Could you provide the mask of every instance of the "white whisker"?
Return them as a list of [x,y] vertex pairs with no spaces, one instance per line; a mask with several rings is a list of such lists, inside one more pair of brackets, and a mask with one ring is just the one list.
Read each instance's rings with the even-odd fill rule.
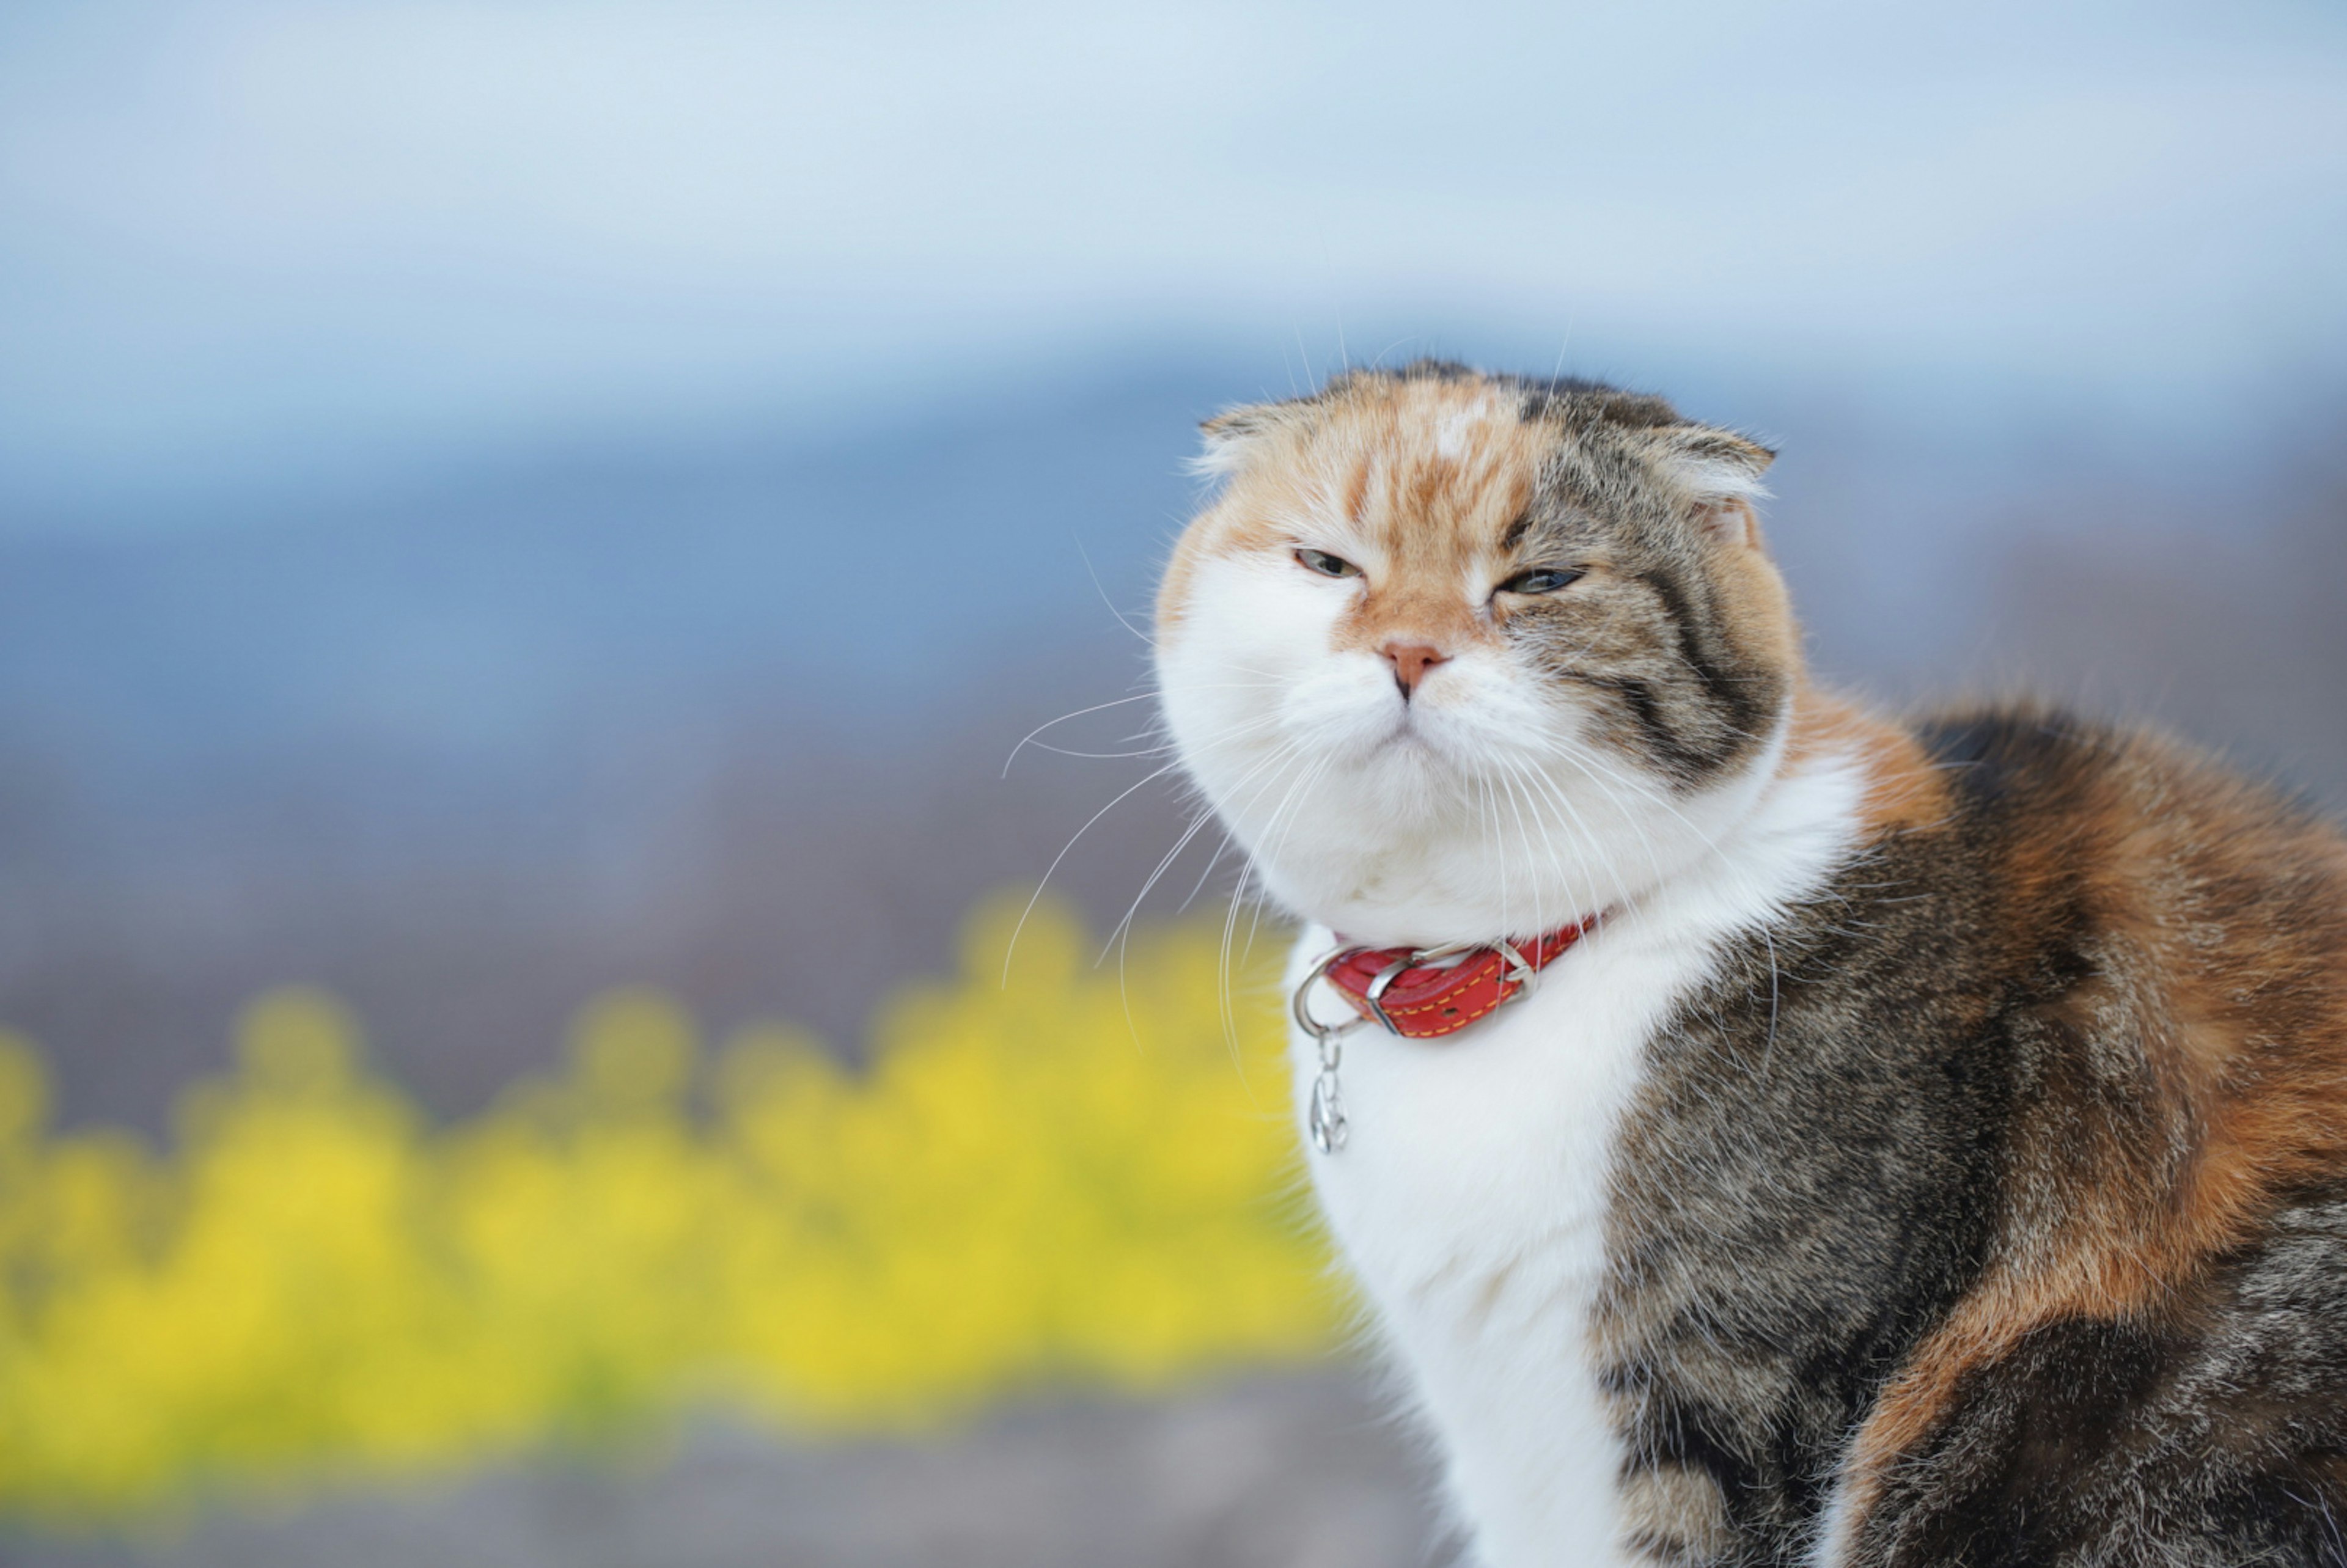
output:
[[1087,574],[1103,603],[1121,626],[1153,651],[1156,646],[1155,640],[1133,625],[1110,599],[1080,538],[1071,534],[1071,538],[1086,568]]
[[1181,764],[1177,762],[1163,765],[1126,788],[1096,812],[1071,836],[1054,857],[1022,911],[1006,948],[1001,982],[1007,988],[1011,960],[1020,937],[1054,873],[1084,834],[1117,805],[1148,784],[1174,771]]

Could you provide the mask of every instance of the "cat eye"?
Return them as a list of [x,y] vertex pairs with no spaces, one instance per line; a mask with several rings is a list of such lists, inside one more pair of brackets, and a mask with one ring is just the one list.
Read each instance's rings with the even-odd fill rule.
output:
[[1361,568],[1333,555],[1308,548],[1297,548],[1294,553],[1296,559],[1309,569],[1332,578],[1343,578],[1361,575]]
[[1554,592],[1571,585],[1584,574],[1581,571],[1564,569],[1536,569],[1519,573],[1499,584],[1497,591],[1528,595],[1536,595]]

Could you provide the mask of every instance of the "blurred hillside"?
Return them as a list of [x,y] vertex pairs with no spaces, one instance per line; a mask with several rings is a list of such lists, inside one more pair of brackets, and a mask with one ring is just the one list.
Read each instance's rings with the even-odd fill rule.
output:
[[[1031,388],[998,411],[941,402],[855,440],[794,444],[774,430],[733,444],[546,455],[378,493],[330,495],[250,516],[233,499],[190,503],[166,526],[46,532],[28,516],[0,548],[0,875],[7,885],[0,1017],[65,1048],[65,1099],[74,1112],[150,1122],[176,1082],[216,1059],[226,1018],[255,988],[296,977],[330,983],[369,1017],[398,1073],[442,1107],[477,1102],[538,1053],[583,996],[623,980],[669,982],[724,1022],[788,1014],[851,1040],[877,996],[944,958],[946,938],[979,893],[1040,872],[1098,781],[999,770],[1020,733],[1059,712],[1123,693],[1143,661],[1102,595],[1133,605],[1190,493],[1177,457],[1214,395],[1195,377],[1067,392]],[[1069,866],[1076,892],[1137,886],[1156,840],[1143,831]]]
[[[794,436],[791,423],[522,454],[385,483],[183,497],[162,515],[60,518],[19,500],[0,528],[0,1020],[56,1048],[66,1114],[154,1125],[177,1086],[217,1063],[233,1009],[267,985],[318,982],[354,1003],[391,1073],[443,1112],[473,1107],[543,1055],[580,999],[618,983],[668,986],[719,1028],[778,1015],[805,1021],[852,1051],[876,997],[946,962],[951,929],[981,893],[1036,880],[1088,817],[1163,760],[1010,752],[1038,723],[1145,692],[1147,600],[1154,566],[1194,496],[1181,468],[1202,415],[1299,382],[1162,353],[869,413],[856,430]],[[2324,456],[2321,399],[2184,422],[1983,386],[1840,387],[1719,373],[1658,380],[1691,414],[1740,424],[1783,446],[1768,520],[1827,675],[1891,697],[2023,684],[2168,721],[2331,799],[2347,794],[2347,639],[2329,601],[2347,564],[2347,477]],[[1086,835],[1052,878],[1103,929],[1122,915],[1185,820],[1163,779],[1142,786]],[[1145,699],[1074,720],[1039,738],[1077,753],[1131,753],[1151,745]],[[1169,909],[1207,870],[1204,835],[1153,906]]]

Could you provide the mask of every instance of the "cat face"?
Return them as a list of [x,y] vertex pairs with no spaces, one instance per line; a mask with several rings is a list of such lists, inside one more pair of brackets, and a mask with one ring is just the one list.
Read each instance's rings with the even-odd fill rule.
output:
[[1158,661],[1164,711],[1185,766],[1282,902],[1361,941],[1421,943],[1531,935],[1625,902],[1689,861],[1746,809],[1777,764],[1798,666],[1798,639],[1779,579],[1762,550],[1749,503],[1771,454],[1727,432],[1685,423],[1663,402],[1581,383],[1537,383],[1424,364],[1399,373],[1348,373],[1314,397],[1235,411],[1209,423],[1206,468],[1224,477],[1223,491],[1183,536],[1158,599]]

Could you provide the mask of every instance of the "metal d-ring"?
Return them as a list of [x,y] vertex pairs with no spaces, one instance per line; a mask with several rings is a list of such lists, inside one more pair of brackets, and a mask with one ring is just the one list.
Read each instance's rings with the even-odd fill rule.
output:
[[1327,979],[1328,972],[1350,949],[1339,949],[1313,966],[1297,985],[1291,996],[1291,1014],[1299,1028],[1323,1046],[1324,1053],[1332,1047],[1332,1042],[1368,1021],[1356,1016],[1336,1024],[1325,1024],[1313,1016],[1307,1005],[1308,993],[1315,984]]

